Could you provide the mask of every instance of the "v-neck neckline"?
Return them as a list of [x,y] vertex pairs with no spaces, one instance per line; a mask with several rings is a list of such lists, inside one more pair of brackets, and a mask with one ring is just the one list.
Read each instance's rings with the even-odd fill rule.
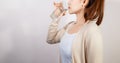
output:
[[66,30],[66,33],[72,35],[76,34],[82,31],[82,30],[85,26],[85,25],[89,23],[89,21],[85,22],[80,28],[77,32],[71,33],[67,32],[71,29],[69,28],[73,28],[72,27],[75,22],[74,20],[74,22],[70,24]]

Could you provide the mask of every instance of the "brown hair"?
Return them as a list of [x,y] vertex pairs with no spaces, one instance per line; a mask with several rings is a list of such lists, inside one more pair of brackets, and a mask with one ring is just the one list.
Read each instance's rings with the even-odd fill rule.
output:
[[99,25],[101,24],[103,18],[104,12],[104,0],[89,0],[89,1],[86,7],[85,8],[85,12],[84,16],[86,21],[88,20],[93,21],[91,20],[97,19],[97,20],[96,24]]

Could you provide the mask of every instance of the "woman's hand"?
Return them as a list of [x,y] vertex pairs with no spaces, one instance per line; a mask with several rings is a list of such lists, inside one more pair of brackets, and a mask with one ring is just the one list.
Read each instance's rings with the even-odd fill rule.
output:
[[55,2],[53,3],[56,8],[62,8],[63,10],[63,6],[62,2],[57,3]]
[[[61,11],[57,11],[58,8],[62,10],[65,9],[63,7],[63,3],[62,2],[58,3],[54,3],[56,2],[53,3],[56,9],[55,8],[56,12],[55,11],[56,14],[60,12]],[[63,11],[60,16],[61,17],[65,15],[66,11]]]

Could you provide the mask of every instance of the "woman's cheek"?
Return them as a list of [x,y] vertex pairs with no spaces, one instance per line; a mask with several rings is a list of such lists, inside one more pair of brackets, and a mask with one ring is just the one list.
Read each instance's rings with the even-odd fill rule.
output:
[[78,10],[78,8],[76,7],[72,7],[71,10],[72,13],[76,13]]

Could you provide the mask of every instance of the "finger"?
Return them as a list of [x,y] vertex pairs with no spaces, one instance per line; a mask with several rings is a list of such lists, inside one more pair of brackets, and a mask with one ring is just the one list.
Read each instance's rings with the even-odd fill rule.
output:
[[63,16],[65,15],[66,11],[63,11],[57,19],[58,22],[62,17]]
[[63,11],[63,17],[66,13],[66,11]]
[[60,17],[64,16],[66,12],[67,11],[63,11],[60,15]]
[[62,7],[62,3],[55,3],[54,1],[54,6],[57,7]]
[[57,20],[61,19],[61,18],[63,15],[63,13],[61,13]]

